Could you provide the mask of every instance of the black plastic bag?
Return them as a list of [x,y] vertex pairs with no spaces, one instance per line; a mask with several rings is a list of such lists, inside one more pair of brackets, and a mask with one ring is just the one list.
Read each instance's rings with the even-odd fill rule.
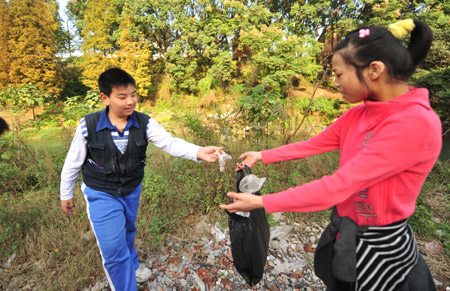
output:
[[[250,286],[256,285],[262,278],[267,257],[270,235],[270,231],[265,211],[263,208],[250,211],[250,215],[248,218],[232,213],[227,212],[229,225],[231,248],[234,264],[236,269]],[[239,184],[241,180],[245,177],[243,170],[237,171],[237,179],[236,192],[240,193]],[[251,174],[250,168],[246,166],[246,173]],[[260,191],[251,194],[260,195]]]

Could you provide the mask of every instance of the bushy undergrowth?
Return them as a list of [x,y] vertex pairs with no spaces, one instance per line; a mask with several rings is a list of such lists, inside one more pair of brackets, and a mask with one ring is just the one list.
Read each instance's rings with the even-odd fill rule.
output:
[[450,160],[444,161],[438,160],[432,171],[428,177],[423,187],[420,195],[416,203],[416,208],[415,212],[409,220],[416,234],[423,239],[429,241],[436,240],[441,242],[445,249],[447,256],[450,257],[450,199],[449,195],[450,191]]
[[[75,290],[84,288],[104,275],[95,240],[83,240],[83,236],[90,228],[78,183],[75,187],[75,213],[69,217],[60,210],[59,199],[59,177],[71,136],[60,134],[68,140],[60,141],[50,140],[40,143],[34,139],[26,142],[15,139],[9,134],[1,137],[0,182],[0,263],[5,264],[12,255],[16,255],[9,268],[1,269],[0,289],[7,289],[14,278],[27,282],[35,281],[41,290]],[[269,136],[264,140],[268,143],[255,145],[253,141],[256,135],[250,132],[244,137],[239,134],[230,134],[225,142],[224,135],[225,119],[221,120],[222,125],[209,125],[198,121],[202,116],[191,116],[179,119],[178,123],[188,127],[185,138],[198,144],[223,143],[225,149],[234,159],[227,163],[225,172],[220,172],[218,164],[200,163],[174,158],[150,144],[137,223],[138,227],[137,239],[142,242],[142,248],[147,251],[156,251],[165,245],[174,235],[184,240],[192,234],[199,217],[208,216],[212,223],[218,222],[226,226],[227,214],[217,206],[230,202],[225,193],[235,190],[235,164],[239,155],[248,150],[257,150],[279,146],[283,136]],[[450,208],[448,195],[450,175],[449,162],[438,162],[427,180],[417,204],[416,212],[410,221],[419,238],[441,242],[449,251],[449,224],[448,215]],[[268,178],[262,189],[263,194],[276,192],[332,174],[339,164],[338,152],[329,153],[300,160],[267,165],[257,164],[253,169],[255,175]],[[329,210],[312,214],[286,214],[287,219],[308,224],[312,221],[323,221],[328,218]]]

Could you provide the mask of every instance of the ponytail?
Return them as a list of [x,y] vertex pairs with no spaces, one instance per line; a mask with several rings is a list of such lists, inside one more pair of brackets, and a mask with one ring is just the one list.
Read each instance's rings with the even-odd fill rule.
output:
[[414,20],[415,27],[411,34],[410,43],[409,41],[408,50],[410,53],[415,67],[425,58],[431,46],[433,35],[432,31],[428,25],[422,21]]

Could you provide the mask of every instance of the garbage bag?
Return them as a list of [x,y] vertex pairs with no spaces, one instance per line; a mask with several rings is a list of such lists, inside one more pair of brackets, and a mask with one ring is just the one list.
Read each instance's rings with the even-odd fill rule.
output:
[[[267,257],[270,235],[270,231],[265,211],[263,208],[250,211],[250,215],[246,217],[233,213],[228,212],[228,218],[232,255],[235,267],[238,272],[250,286],[256,285],[262,278]],[[237,171],[237,179],[236,192],[241,193],[240,184],[241,180],[245,177],[243,170]],[[251,175],[251,169],[247,165],[245,169],[248,175]],[[251,194],[260,195],[259,189]]]

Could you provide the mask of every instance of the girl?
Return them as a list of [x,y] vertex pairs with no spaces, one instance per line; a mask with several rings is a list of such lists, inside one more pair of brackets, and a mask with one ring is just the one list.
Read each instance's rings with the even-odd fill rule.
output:
[[[335,84],[345,99],[352,103],[365,102],[352,108],[320,134],[307,141],[299,142],[260,152],[253,151],[242,154],[243,163],[251,167],[260,159],[265,164],[296,159],[340,149],[340,167],[334,174],[282,192],[261,196],[239,193],[227,193],[235,202],[220,207],[231,212],[246,211],[263,207],[270,213],[286,211],[310,212],[333,208],[331,222],[322,235],[315,256],[315,272],[325,283],[329,290],[435,290],[433,279],[415,244],[413,233],[406,219],[413,214],[417,197],[423,184],[439,155],[442,143],[440,119],[430,107],[427,89],[408,87],[405,82],[426,55],[431,45],[432,33],[429,27],[421,21],[405,20],[390,25],[387,29],[375,26],[352,31],[337,45],[332,61],[332,67],[336,77]],[[406,49],[399,40],[411,33],[409,45]]]

